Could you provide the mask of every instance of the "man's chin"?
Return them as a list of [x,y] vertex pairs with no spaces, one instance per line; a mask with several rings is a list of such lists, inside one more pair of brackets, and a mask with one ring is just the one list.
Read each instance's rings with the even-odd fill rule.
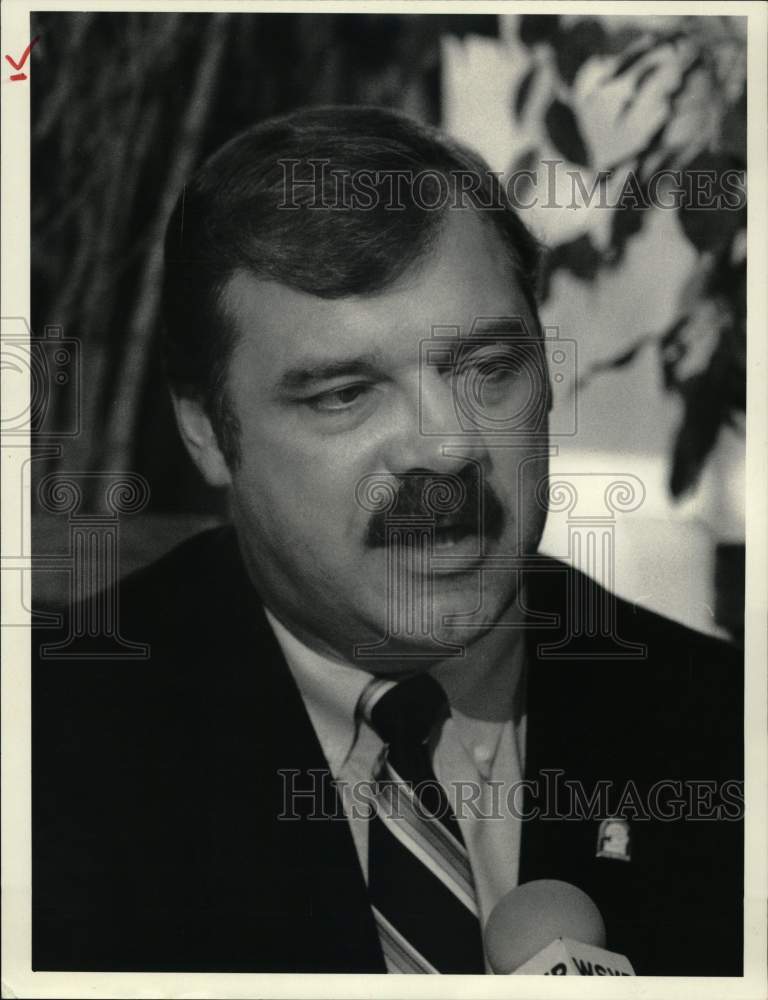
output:
[[400,673],[429,666],[449,657],[462,656],[467,648],[498,624],[514,601],[515,593],[509,593],[509,580],[503,594],[480,584],[479,573],[434,577],[429,588],[414,588],[389,599],[382,593],[375,609],[376,626],[365,631],[378,633],[378,639],[355,645],[354,658],[356,664],[375,673]]
[[472,591],[443,590],[440,586],[435,588],[433,599],[432,634],[442,642],[456,644],[465,647],[470,645],[501,621],[514,601],[515,595],[507,592],[499,593],[476,585]]

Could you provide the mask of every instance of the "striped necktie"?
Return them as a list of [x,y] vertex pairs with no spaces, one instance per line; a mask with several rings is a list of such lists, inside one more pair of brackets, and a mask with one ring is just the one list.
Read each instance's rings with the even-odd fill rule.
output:
[[447,699],[440,685],[426,673],[401,682],[373,679],[361,697],[360,710],[385,744],[384,762],[376,779],[376,810],[369,827],[369,894],[389,972],[433,974],[485,973],[482,938],[468,853],[448,799],[431,766],[428,742],[431,731],[448,715]]

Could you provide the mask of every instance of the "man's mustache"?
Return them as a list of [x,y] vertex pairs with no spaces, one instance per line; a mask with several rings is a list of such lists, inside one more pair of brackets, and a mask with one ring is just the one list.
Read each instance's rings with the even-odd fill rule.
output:
[[505,517],[504,508],[492,487],[481,479],[479,471],[472,465],[453,475],[416,471],[392,477],[392,486],[396,485],[395,501],[384,510],[374,512],[371,516],[366,533],[366,544],[370,547],[384,546],[387,542],[387,528],[394,520],[401,527],[410,520],[431,522],[437,530],[444,528],[457,528],[493,541],[502,535]]

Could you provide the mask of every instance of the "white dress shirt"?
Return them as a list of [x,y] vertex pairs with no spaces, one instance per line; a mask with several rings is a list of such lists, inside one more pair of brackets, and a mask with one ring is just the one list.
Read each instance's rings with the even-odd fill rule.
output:
[[[523,707],[523,642],[516,642],[507,662],[473,664],[471,673],[463,659],[445,662],[430,672],[446,691],[451,713],[436,736],[433,748],[433,768],[452,801],[469,855],[483,925],[497,901],[517,884],[521,823],[507,804],[522,778],[525,726]],[[267,609],[266,614],[298,686],[333,777],[340,783],[339,788],[364,875],[367,879],[368,820],[352,813],[349,786],[357,782],[373,782],[384,750],[381,739],[357,711],[358,700],[372,677],[368,672],[315,652],[297,639]],[[465,806],[458,807],[457,796],[464,798]]]

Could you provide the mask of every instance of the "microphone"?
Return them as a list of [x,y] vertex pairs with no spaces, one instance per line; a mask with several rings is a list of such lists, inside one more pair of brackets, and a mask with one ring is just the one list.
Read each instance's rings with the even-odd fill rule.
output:
[[596,905],[586,893],[571,884],[557,880],[542,879],[526,883],[507,893],[492,911],[485,928],[485,951],[494,974],[597,975],[636,975],[626,956],[605,950],[606,934],[604,922]]

